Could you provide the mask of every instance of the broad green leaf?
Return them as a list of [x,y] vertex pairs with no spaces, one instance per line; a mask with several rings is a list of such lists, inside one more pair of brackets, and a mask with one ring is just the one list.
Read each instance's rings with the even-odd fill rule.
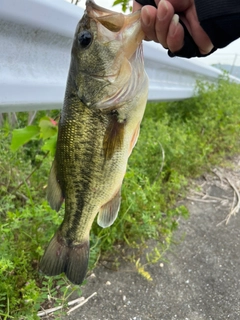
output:
[[50,118],[46,116],[42,118],[41,118],[39,122],[40,131],[40,135],[44,140],[49,138],[55,135],[56,134],[58,129],[57,126],[54,121]]
[[127,11],[128,8],[131,12],[132,10],[132,6],[130,6],[129,1],[130,0],[115,0],[112,6],[115,6],[121,4],[122,8],[122,11],[125,12]]
[[115,6],[122,3],[124,1],[120,0],[115,0],[113,4],[113,6]]
[[55,155],[56,147],[57,138],[57,134],[54,134],[56,135],[50,137],[50,138],[46,140],[42,148],[43,151],[50,151],[50,153],[53,157]]
[[32,125],[22,128],[13,130],[12,137],[11,145],[11,149],[12,151],[16,151],[17,149],[25,144],[38,135],[40,131],[38,126]]

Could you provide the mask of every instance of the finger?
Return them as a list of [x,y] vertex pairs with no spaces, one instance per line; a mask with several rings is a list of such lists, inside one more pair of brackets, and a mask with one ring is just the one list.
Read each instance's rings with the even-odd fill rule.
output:
[[135,1],[133,1],[133,10],[131,11],[135,12],[136,11],[141,10],[142,6],[138,3]]
[[157,10],[155,7],[147,5],[147,6],[142,7],[141,14],[142,29],[145,34],[147,39],[150,40],[152,40],[158,42],[158,41],[155,30],[155,26],[156,14]]
[[171,4],[167,1],[165,0],[161,0],[159,3],[157,11],[156,21],[155,26],[155,30],[158,41],[160,43],[166,48],[167,46],[167,36],[168,32],[174,13],[174,9]]
[[213,48],[214,47],[210,39],[206,33],[202,30],[201,31],[200,30],[196,36],[193,30],[192,35],[192,36],[195,42],[199,49],[200,53],[204,55],[209,53]]
[[180,50],[183,47],[184,43],[184,30],[180,23],[179,22],[179,16],[176,14],[174,14],[170,24],[168,33],[166,41],[167,42],[167,46],[171,52],[175,52]]
[[189,27],[188,28],[195,42],[199,48],[200,52],[203,54],[207,54],[213,49],[213,45],[210,39],[206,33],[202,28],[199,22],[196,11],[195,7],[193,7],[188,13],[187,11],[186,19],[187,19],[189,23]]

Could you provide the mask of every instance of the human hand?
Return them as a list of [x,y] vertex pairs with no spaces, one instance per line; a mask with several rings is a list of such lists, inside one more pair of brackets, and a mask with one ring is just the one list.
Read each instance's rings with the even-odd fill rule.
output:
[[[133,6],[133,11],[141,9],[142,28],[146,36],[146,39],[161,43],[164,48],[168,48],[172,53],[176,53],[183,48],[188,31],[193,44],[196,46],[196,50],[198,50],[200,55],[206,55],[212,51],[213,45],[210,39],[200,25],[197,15],[194,0],[155,0],[156,4],[156,7],[148,5],[142,7],[142,5],[134,1]],[[179,23],[179,17],[184,24],[187,30],[184,31],[184,29],[181,23]],[[138,1],[144,4],[147,1],[142,0]],[[180,56],[184,56],[184,53]]]

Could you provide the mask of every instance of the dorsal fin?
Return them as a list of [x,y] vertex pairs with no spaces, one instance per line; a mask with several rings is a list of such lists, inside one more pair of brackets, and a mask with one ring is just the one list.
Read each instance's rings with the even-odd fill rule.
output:
[[112,225],[116,219],[119,211],[121,200],[121,188],[112,199],[101,207],[99,212],[97,221],[98,225],[104,228],[108,227]]

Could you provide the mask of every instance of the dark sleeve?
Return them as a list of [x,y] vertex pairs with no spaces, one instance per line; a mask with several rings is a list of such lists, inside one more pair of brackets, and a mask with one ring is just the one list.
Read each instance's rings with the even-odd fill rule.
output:
[[[169,57],[173,57],[177,56],[186,58],[197,57],[203,57],[208,55],[214,52],[217,48],[221,48],[227,46],[227,45],[240,37],[240,0],[195,0],[195,4],[198,18],[202,27],[208,35],[213,43],[214,47],[210,53],[206,55],[201,54],[197,46],[191,36],[188,30],[180,19],[180,22],[184,29],[184,45],[182,49],[178,51],[173,53],[168,50]],[[151,5],[157,7],[154,0],[134,0],[142,5]]]
[[195,2],[198,18],[202,27],[210,38],[214,46],[218,48],[221,48],[226,46],[233,41],[240,37],[240,0],[195,0]]

